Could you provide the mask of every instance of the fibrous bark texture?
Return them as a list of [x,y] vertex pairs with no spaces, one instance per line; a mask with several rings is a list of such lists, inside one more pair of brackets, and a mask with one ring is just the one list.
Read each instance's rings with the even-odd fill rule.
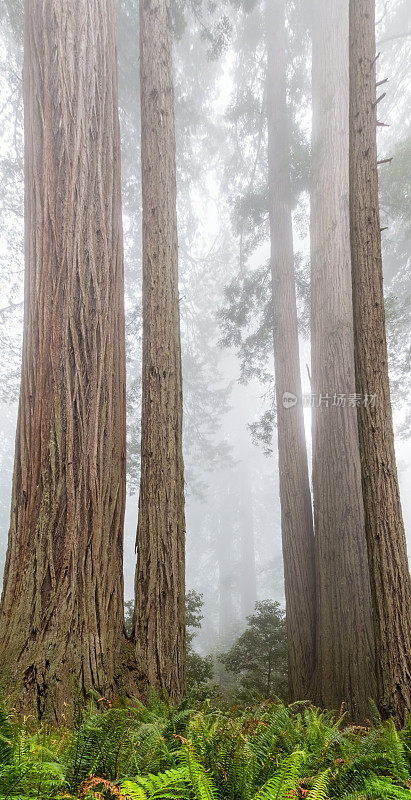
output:
[[313,485],[317,588],[317,701],[326,707],[337,708],[345,701],[353,719],[364,720],[369,710],[369,700],[374,694],[374,653],[370,585],[367,562],[356,407],[350,260],[348,125],[349,93],[348,40],[348,0],[316,0],[314,5],[312,75],[313,117],[312,151],[311,238],[312,279],[311,288],[312,382],[315,406],[313,416]]
[[375,8],[373,0],[350,0],[350,200],[353,298],[357,389],[364,396],[375,397],[375,402],[359,405],[358,416],[366,531],[371,582],[376,650],[376,670],[379,708],[384,716],[394,715],[399,723],[404,723],[406,710],[411,711],[411,586],[396,466],[386,344],[377,166],[376,129]]
[[[274,356],[276,391],[282,536],[285,583],[290,700],[308,698],[315,662],[315,577],[313,523],[303,416],[294,267],[290,173],[290,129],[287,110],[286,89],[287,49],[284,0],[266,0],[266,8],[268,63],[267,91],[268,111],[268,138],[273,323],[274,329]],[[283,402],[284,393],[294,394],[298,402],[289,408]]]
[[32,710],[58,718],[72,694],[71,676],[82,690],[112,693],[116,659],[123,633],[122,533],[125,498],[125,376],[122,237],[120,181],[120,139],[118,118],[114,0],[42,0],[26,0],[24,86],[25,124],[25,310],[21,389],[17,432],[10,529],[0,617],[0,675],[6,690]]
[[183,460],[182,455],[182,386],[179,315],[174,108],[170,6],[168,0],[140,0],[140,55],[143,228],[143,370],[141,438],[141,475],[137,537],[137,562],[135,582],[135,635],[138,661],[150,685],[166,689],[174,701],[179,701],[185,690],[185,529]]

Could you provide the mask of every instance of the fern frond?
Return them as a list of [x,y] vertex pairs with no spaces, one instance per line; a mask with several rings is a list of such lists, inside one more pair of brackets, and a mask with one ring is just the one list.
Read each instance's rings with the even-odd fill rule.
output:
[[295,751],[283,761],[282,765],[275,775],[263,785],[252,800],[287,800],[291,792],[297,788],[301,767],[306,754],[302,751]]
[[120,784],[120,789],[123,796],[129,800],[147,800],[147,795],[143,789],[140,785],[128,780],[124,781]]
[[331,768],[328,768],[314,779],[311,790],[309,792],[308,796],[309,800],[327,800],[329,788],[332,776],[332,772]]
[[389,720],[385,725],[385,734],[383,737],[384,743],[387,749],[387,755],[394,769],[396,776],[403,780],[405,780],[410,777],[407,763],[405,755],[405,749],[404,744],[394,724],[393,720]]
[[366,781],[360,790],[337,796],[342,800],[410,800],[411,794],[410,790],[396,785],[390,780],[373,776],[372,778]]
[[183,759],[186,763],[189,780],[192,788],[195,800],[218,800],[218,793],[212,777],[205,769],[203,765],[198,761],[194,752],[192,746],[188,745],[183,748],[182,755]]

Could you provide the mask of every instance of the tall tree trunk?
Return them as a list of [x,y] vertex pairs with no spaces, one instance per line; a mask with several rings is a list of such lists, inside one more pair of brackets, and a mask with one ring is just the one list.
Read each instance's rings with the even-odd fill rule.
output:
[[[290,129],[287,110],[286,89],[287,49],[284,0],[266,0],[268,68],[267,92],[268,110],[268,145],[273,322],[274,328],[274,356],[276,391],[281,513],[287,624],[290,700],[308,698],[315,665],[315,578],[313,524],[303,415],[295,286],[290,175]],[[285,407],[282,395],[287,392],[294,394],[299,400],[293,407]]]
[[240,598],[241,616],[244,621],[248,615],[253,613],[257,597],[255,552],[253,506],[252,480],[251,471],[245,459],[239,466],[239,503],[238,507],[239,519],[240,545],[241,560],[240,571]]
[[114,0],[73,0],[69,4],[54,0],[26,0],[24,86],[25,128],[25,308],[21,388],[12,494],[11,520],[0,617],[0,670],[4,687],[30,709],[58,719],[71,695],[70,675],[85,691],[91,688],[109,695],[113,689],[115,660],[123,635],[123,594],[122,561],[125,490],[125,368],[122,235],[120,177],[120,138],[117,107],[117,84]]
[[218,604],[219,636],[225,644],[232,643],[233,633],[236,627],[237,619],[234,608],[234,600],[233,595],[235,568],[233,556],[234,543],[232,509],[234,501],[233,492],[233,480],[231,475],[231,480],[226,484],[222,484],[218,493],[218,502],[217,517],[215,527],[215,552],[218,568]]
[[355,402],[349,399],[355,392],[352,307],[350,269],[348,125],[348,0],[314,0],[312,72],[313,130],[312,138],[313,168],[311,202],[311,250],[312,272],[311,305],[312,357],[312,386],[318,408],[314,409],[313,482],[317,585],[317,702],[335,709],[345,701],[354,719],[363,720],[369,711],[369,700],[374,694],[374,672],[371,600],[365,537],[358,435]]
[[143,224],[143,367],[141,445],[141,476],[137,538],[137,563],[135,581],[135,631],[137,658],[150,685],[167,690],[173,701],[178,701],[185,692],[185,528],[182,441],[182,386],[179,312],[174,109],[170,0],[140,0],[140,58]]
[[411,585],[395,458],[386,340],[378,191],[376,134],[375,5],[374,0],[350,0],[350,199],[353,299],[357,390],[370,401],[358,406],[358,417],[366,530],[373,605],[378,703],[383,715],[394,715],[399,723],[404,722],[406,710],[411,711]]

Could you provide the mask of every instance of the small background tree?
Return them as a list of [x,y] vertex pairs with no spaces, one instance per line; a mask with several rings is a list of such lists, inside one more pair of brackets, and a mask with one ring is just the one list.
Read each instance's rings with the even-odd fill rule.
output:
[[284,612],[278,603],[271,600],[256,602],[255,613],[247,617],[248,627],[236,641],[228,652],[218,657],[228,671],[237,675],[241,686],[251,695],[260,695],[266,697],[278,696],[287,697],[287,661],[285,616]]
[[201,626],[203,601],[203,595],[191,589],[186,595],[186,658],[187,686],[189,690],[207,683],[213,676],[213,661],[212,656],[208,656],[204,657],[194,650],[192,642]]

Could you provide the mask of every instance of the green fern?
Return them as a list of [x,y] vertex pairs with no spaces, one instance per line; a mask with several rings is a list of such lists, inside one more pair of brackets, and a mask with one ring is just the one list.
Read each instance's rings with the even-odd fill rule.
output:
[[122,795],[129,800],[148,800],[148,796],[140,785],[129,780],[121,782],[120,787]]
[[342,795],[337,795],[342,800],[410,800],[411,794],[410,789],[397,786],[388,779],[373,777],[366,781],[360,790]]
[[92,702],[77,716],[77,727],[73,730],[50,731],[31,722],[20,723],[0,709],[0,797],[12,800],[56,800],[63,797],[95,797],[101,778],[100,796],[110,800],[119,792],[129,800],[283,800],[305,794],[307,800],[410,800],[411,723],[399,732],[391,722],[377,724],[369,729],[346,726],[343,719],[301,703],[287,707],[277,702],[246,709],[229,711],[213,710],[207,704],[191,712],[186,706],[175,710],[166,698],[153,695],[150,704],[101,710]]
[[147,800],[151,798],[158,800],[165,800],[165,798],[172,798],[178,796],[178,798],[189,798],[189,794],[187,786],[188,782],[188,775],[185,767],[164,772],[156,775],[150,774],[145,776],[141,776],[134,781],[125,781],[121,783],[121,790],[124,795],[132,800]]
[[0,708],[0,769],[4,766],[10,765],[13,759],[13,745],[12,741],[13,735],[12,728],[9,719],[4,711]]
[[254,800],[288,800],[292,791],[295,791],[298,785],[298,780],[300,776],[302,764],[305,758],[305,753],[301,751],[295,751],[283,761],[282,766],[273,777],[268,780],[254,796]]
[[330,767],[323,772],[318,775],[314,780],[310,791],[308,796],[309,800],[327,800],[329,789],[330,784],[332,777],[332,771]]
[[185,745],[182,751],[182,760],[186,767],[189,780],[193,795],[196,800],[218,800],[219,795],[213,779],[211,775],[199,761],[190,745]]

